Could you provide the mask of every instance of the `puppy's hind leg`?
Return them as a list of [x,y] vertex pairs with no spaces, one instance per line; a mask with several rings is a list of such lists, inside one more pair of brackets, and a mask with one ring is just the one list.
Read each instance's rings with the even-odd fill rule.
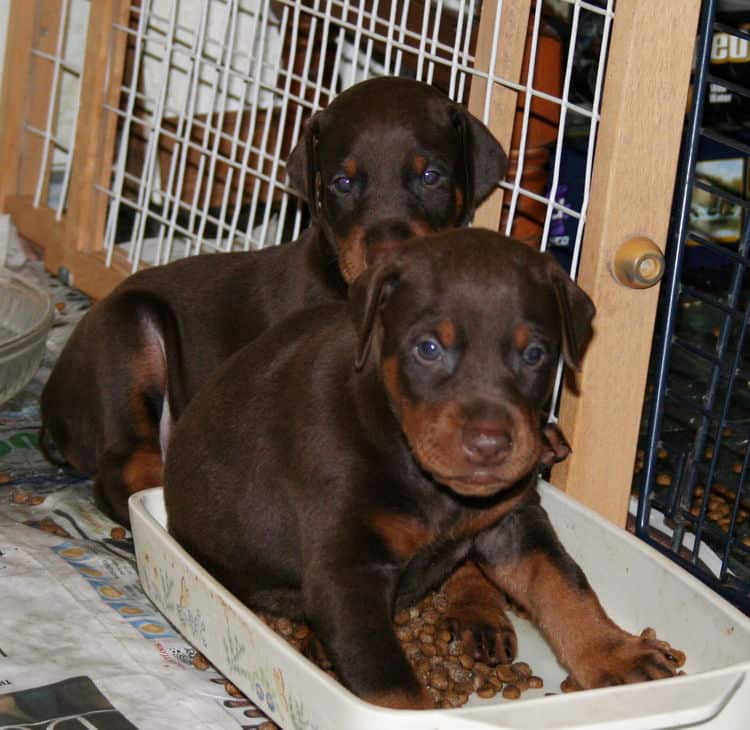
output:
[[129,291],[117,303],[120,316],[118,335],[121,341],[118,354],[126,353],[125,362],[112,362],[110,371],[112,375],[111,402],[105,422],[106,426],[102,449],[98,458],[94,494],[98,505],[115,520],[127,525],[129,521],[127,501],[131,495],[141,490],[162,484],[164,445],[167,439],[171,421],[167,392],[167,356],[160,312],[148,298]]

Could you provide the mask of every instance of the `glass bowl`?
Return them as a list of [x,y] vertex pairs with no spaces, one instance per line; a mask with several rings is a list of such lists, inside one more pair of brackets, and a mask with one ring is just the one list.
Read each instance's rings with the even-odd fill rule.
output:
[[53,306],[50,298],[46,292],[29,282],[8,272],[0,271],[0,404],[10,399],[28,383],[36,372],[43,358],[47,336],[53,320]]

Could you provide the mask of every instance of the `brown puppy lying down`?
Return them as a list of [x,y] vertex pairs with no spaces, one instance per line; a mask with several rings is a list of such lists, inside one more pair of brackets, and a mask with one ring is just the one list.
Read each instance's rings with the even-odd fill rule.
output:
[[351,288],[350,302],[296,314],[235,354],[190,403],[174,432],[165,463],[165,498],[170,532],[204,566],[250,607],[307,620],[320,638],[342,682],[363,699],[394,708],[424,708],[433,706],[405,657],[391,623],[394,613],[412,604],[468,560],[486,575],[483,591],[505,591],[532,616],[578,684],[586,688],[671,676],[677,668],[666,644],[625,633],[608,618],[584,576],[557,539],[535,490],[542,445],[540,422],[560,351],[570,365],[578,366],[591,334],[593,304],[551,257],[489,231],[463,230],[417,239],[358,278]]
[[504,177],[506,158],[502,148],[482,123],[435,88],[409,79],[386,77],[363,82],[342,93],[327,108],[312,117],[287,163],[291,185],[307,200],[313,224],[297,241],[257,252],[198,256],[139,272],[126,280],[84,316],[55,365],[41,398],[43,447],[82,473],[95,477],[95,496],[100,507],[117,521],[128,524],[127,499],[133,492],[162,483],[162,452],[172,425],[197,390],[226,358],[293,311],[346,298],[346,286],[368,265],[412,236],[468,224],[477,206]]

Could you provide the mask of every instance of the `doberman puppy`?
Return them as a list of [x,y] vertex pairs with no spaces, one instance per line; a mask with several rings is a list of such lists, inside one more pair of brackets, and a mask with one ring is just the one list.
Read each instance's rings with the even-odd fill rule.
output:
[[593,304],[551,257],[492,232],[469,228],[414,239],[361,275],[350,288],[350,301],[296,314],[232,356],[188,406],[170,441],[165,468],[165,498],[170,532],[194,557],[251,608],[307,619],[322,642],[342,682],[363,699],[392,708],[425,708],[433,705],[409,664],[393,631],[392,616],[438,585],[459,566],[471,560],[487,579],[481,586],[485,592],[505,591],[532,616],[576,681],[585,689],[673,675],[677,664],[668,644],[628,634],[609,619],[582,573],[559,542],[536,493],[537,467],[544,448],[538,425],[541,411],[550,393],[560,350],[569,365],[578,367],[592,332]]
[[[172,424],[209,375],[227,357],[292,311],[346,298],[346,287],[365,267],[412,236],[470,223],[477,205],[496,187],[506,169],[506,155],[485,125],[431,86],[407,79],[388,77],[370,80],[350,88],[310,119],[287,164],[290,183],[308,202],[313,224],[296,242],[252,253],[198,256],[142,271],[130,277],[88,312],[74,332],[56,364],[41,397],[42,425],[41,442],[52,461],[70,463],[78,472],[95,477],[94,494],[100,507],[117,521],[128,524],[127,498],[135,491],[162,483],[162,453]],[[554,454],[564,456],[568,447],[558,439],[553,444]]]

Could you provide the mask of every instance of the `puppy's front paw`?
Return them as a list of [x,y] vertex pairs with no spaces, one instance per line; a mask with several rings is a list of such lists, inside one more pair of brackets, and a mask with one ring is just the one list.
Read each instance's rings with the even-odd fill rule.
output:
[[446,617],[446,624],[454,639],[462,640],[465,653],[469,655],[476,660],[492,666],[499,664],[509,664],[515,659],[517,651],[517,640],[515,631],[511,623],[504,614],[498,615],[492,620],[488,620],[486,616],[474,615],[470,610],[463,613],[457,613]]
[[626,633],[603,641],[586,653],[580,661],[570,668],[573,679],[584,688],[602,687],[653,680],[675,676],[685,662],[685,653],[671,647],[667,642],[658,640],[653,629],[647,629],[638,637]]

